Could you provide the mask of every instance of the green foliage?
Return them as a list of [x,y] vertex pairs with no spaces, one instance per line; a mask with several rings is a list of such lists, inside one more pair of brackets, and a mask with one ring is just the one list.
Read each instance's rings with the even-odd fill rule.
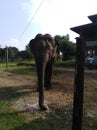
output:
[[15,61],[14,60],[19,51],[17,48],[13,47],[8,47],[8,57],[11,61]]
[[62,52],[67,51],[74,51],[75,48],[74,43],[73,43],[69,40],[68,36],[64,36],[56,35],[55,38],[59,43],[60,45],[60,49]]
[[5,50],[1,48],[0,49],[0,57],[1,61],[3,59],[5,59]]
[[31,52],[29,51],[20,51],[17,56],[17,57],[22,59],[24,61],[25,60],[29,60],[30,61],[33,57]]
[[[17,53],[18,55],[19,50],[15,47],[7,47],[5,48],[0,48],[0,59],[1,61],[5,61],[7,56],[7,55],[8,54],[8,58],[10,61],[14,61],[14,58],[15,60]],[[8,50],[8,52],[7,54],[7,52]]]
[[73,43],[69,40],[69,36],[68,35],[64,36],[56,35],[55,38],[58,42],[59,44],[59,51],[62,52],[63,56],[63,58],[61,59],[66,60],[72,59],[72,56],[75,54],[73,54],[75,50],[75,46],[74,43]]
[[7,47],[9,48],[5,47],[7,48],[0,48],[0,60],[2,61],[6,61],[6,57],[8,56],[8,60],[11,61],[22,60],[22,61],[26,60],[30,60],[28,61],[32,60],[33,57],[32,54],[29,49],[23,51],[19,51],[16,47]]

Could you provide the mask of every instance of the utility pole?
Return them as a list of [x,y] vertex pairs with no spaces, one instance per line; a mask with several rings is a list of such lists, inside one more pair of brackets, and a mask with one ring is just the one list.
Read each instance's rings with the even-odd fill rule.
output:
[[83,38],[79,37],[77,38],[76,39],[76,63],[75,74],[74,89],[74,95],[73,110],[73,121],[72,130],[82,130],[82,124],[83,108],[83,103],[84,87],[84,73],[85,57],[85,43]]
[[6,54],[5,52],[6,56],[6,67],[8,70],[8,47],[6,45]]

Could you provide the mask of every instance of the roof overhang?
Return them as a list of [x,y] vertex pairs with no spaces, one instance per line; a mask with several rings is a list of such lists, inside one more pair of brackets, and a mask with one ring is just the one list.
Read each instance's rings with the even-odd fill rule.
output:
[[97,32],[97,23],[89,23],[91,24],[87,24],[83,25],[70,28],[71,30],[79,34],[93,32]]
[[97,22],[97,14],[93,15],[88,16],[88,17],[93,23]]

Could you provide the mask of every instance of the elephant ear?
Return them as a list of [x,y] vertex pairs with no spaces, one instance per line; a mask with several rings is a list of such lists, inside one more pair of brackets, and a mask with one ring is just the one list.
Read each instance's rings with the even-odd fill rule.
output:
[[35,40],[38,40],[43,39],[43,35],[41,34],[37,34],[35,38]]
[[54,38],[54,42],[53,53],[53,58],[55,58],[56,59],[59,53],[59,44],[57,40],[55,39]]
[[54,41],[53,37],[49,34],[45,34],[44,36],[44,40],[45,38],[52,46],[53,47],[55,43],[54,42]]
[[34,56],[35,54],[35,39],[32,39],[29,43],[30,50]]
[[57,47],[57,53],[59,53],[59,44],[58,40],[54,39],[55,43],[55,47]]

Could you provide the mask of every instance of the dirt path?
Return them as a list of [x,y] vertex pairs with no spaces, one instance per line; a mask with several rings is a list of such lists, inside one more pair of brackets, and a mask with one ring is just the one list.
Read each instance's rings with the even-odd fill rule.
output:
[[0,86],[4,87],[2,86],[7,87],[12,86],[12,87],[16,86],[27,85],[31,85],[35,83],[32,81],[36,80],[36,78],[29,75],[30,76],[26,75],[19,75],[13,74],[8,72],[0,71]]
[[[33,91],[36,89],[37,78],[33,76],[27,75],[18,75],[2,71],[0,71],[0,89],[1,91],[3,87],[5,90],[6,91],[10,91],[7,95],[8,97],[12,97],[18,96],[18,99],[12,103],[12,106],[19,110],[24,110],[27,106],[27,104],[31,104],[30,105],[34,103],[38,103],[38,92]],[[57,76],[57,80],[55,77],[53,81],[52,80],[53,84],[53,89],[49,91],[45,91],[45,101],[49,103],[47,104],[54,104],[58,106],[64,106],[71,104],[72,100],[72,94],[73,96],[72,89],[73,91],[73,86],[71,86],[72,82],[72,80],[73,79],[69,79],[69,81],[71,80],[71,82],[68,83],[68,77],[66,81],[65,79],[65,82],[66,86],[64,86],[64,82],[63,79],[64,78],[66,79],[66,75],[60,76],[61,75]],[[6,96],[6,93],[5,94],[4,96]],[[64,87],[64,89],[62,88]]]
[[[36,87],[37,83],[37,77],[29,75],[18,75],[2,71],[0,71],[0,94],[1,94],[0,98],[2,98],[2,99],[6,97],[13,100],[12,105],[12,107],[20,111],[26,109],[28,104],[37,104],[38,102],[38,92],[35,92]],[[61,69],[62,70],[57,70],[61,72],[60,73],[55,71],[55,75],[52,80],[52,83],[53,89],[49,91],[45,91],[45,100],[50,107],[63,107],[70,106],[72,107],[73,102],[74,84],[74,74],[71,69],[70,71],[67,70],[65,71]],[[84,103],[84,107],[85,111],[89,112],[89,114],[92,112],[97,113],[97,104],[96,102],[97,96],[96,92],[97,88],[97,76],[91,75],[88,77],[86,77],[85,82]],[[90,70],[89,74],[91,72]],[[95,71],[94,72],[95,74]]]

